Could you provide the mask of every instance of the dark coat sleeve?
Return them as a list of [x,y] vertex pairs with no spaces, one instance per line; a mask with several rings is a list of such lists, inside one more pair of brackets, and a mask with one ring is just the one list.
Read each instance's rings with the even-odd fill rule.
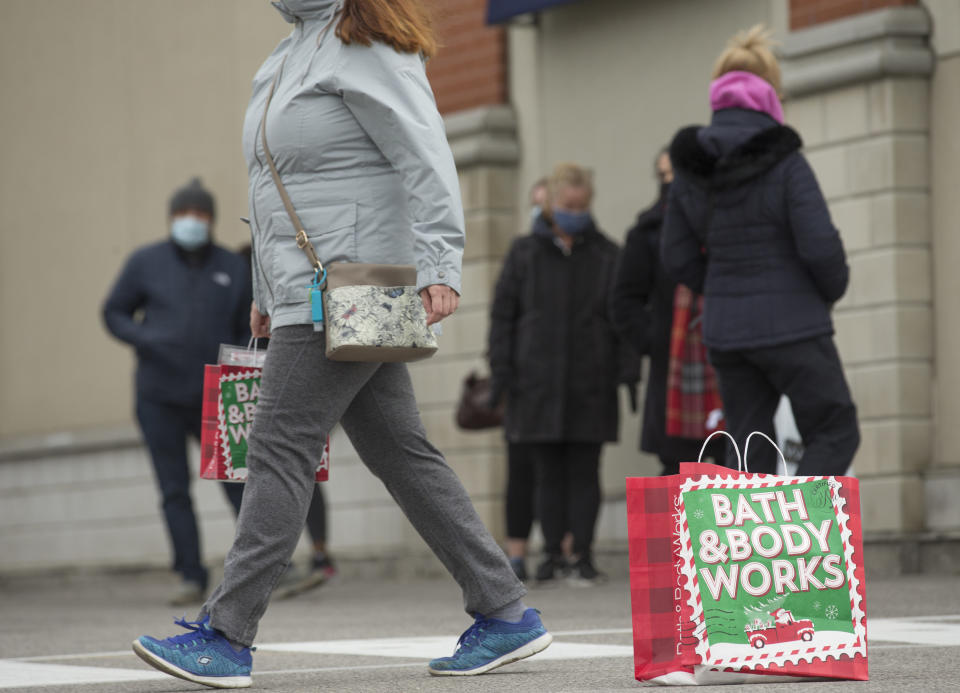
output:
[[679,175],[670,190],[661,241],[661,259],[665,270],[676,282],[684,284],[697,293],[703,293],[706,271],[706,261],[702,249],[702,243],[690,222],[686,207],[689,203],[692,191]]
[[789,226],[793,234],[795,245],[801,260],[810,272],[821,294],[828,303],[833,303],[844,295],[849,279],[849,271],[843,246],[838,231],[832,224],[826,202],[810,166],[804,157],[797,152],[787,163],[786,174],[786,201]]
[[505,260],[496,285],[491,309],[488,345],[488,356],[491,372],[491,391],[495,398],[507,391],[510,384],[515,378],[515,358],[517,322],[520,318],[521,308],[520,294],[521,284],[519,269],[519,245],[515,242]]
[[651,342],[652,314],[649,305],[650,297],[654,289],[658,248],[652,248],[642,228],[636,225],[628,232],[626,242],[619,259],[616,271],[611,301],[611,316],[614,326],[621,338],[630,345],[639,354],[649,354]]
[[135,312],[144,305],[147,298],[141,281],[139,254],[134,254],[127,262],[114,284],[103,305],[102,314],[106,327],[114,337],[135,347],[141,346],[142,325],[134,319]]

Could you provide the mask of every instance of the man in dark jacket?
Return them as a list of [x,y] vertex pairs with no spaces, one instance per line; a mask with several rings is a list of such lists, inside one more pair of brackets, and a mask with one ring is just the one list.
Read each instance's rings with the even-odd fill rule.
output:
[[[662,465],[662,474],[677,474],[680,461],[696,461],[704,439],[668,436],[666,432],[667,385],[676,283],[665,271],[660,261],[660,245],[661,233],[673,171],[668,152],[665,148],[656,158],[655,171],[660,185],[658,199],[639,214],[634,225],[630,228],[618,263],[611,302],[611,313],[614,325],[622,338],[631,345],[638,354],[649,356],[650,360],[644,404],[640,446],[642,450],[657,454]],[[723,457],[724,445],[722,439],[714,439],[704,456]]]
[[516,240],[510,250],[497,283],[491,314],[489,353],[493,391],[506,394],[505,434],[508,442],[525,445],[538,470],[538,516],[545,541],[546,560],[537,568],[537,580],[550,580],[567,569],[560,546],[566,529],[573,535],[574,573],[579,580],[595,581],[600,575],[593,565],[591,552],[594,530],[600,504],[599,465],[602,443],[618,440],[618,382],[637,383],[638,359],[616,336],[609,317],[608,306],[618,248],[597,229],[589,210],[593,186],[588,172],[573,164],[560,164],[550,179],[548,208],[534,221],[532,234]]
[[[246,265],[240,256],[214,244],[211,233],[215,212],[213,196],[195,179],[174,193],[169,203],[170,239],[137,249],[128,260],[104,304],[103,315],[107,328],[116,338],[134,347],[138,358],[135,381],[137,418],[152,460],[166,524],[173,547],[173,569],[181,574],[184,581],[170,603],[183,604],[202,601],[207,586],[208,572],[202,564],[198,529],[190,494],[190,475],[187,459],[187,435],[200,439],[204,364],[216,363],[220,343],[245,344],[249,338],[250,282]],[[243,489],[242,484],[222,484],[234,511],[238,513]]]
[[[811,168],[799,150],[802,143],[796,131],[777,123],[783,117],[773,87],[761,77],[742,70],[719,76],[710,89],[715,109],[710,126],[685,128],[676,135],[670,150],[676,177],[671,190],[662,243],[662,261],[676,280],[705,295],[704,340],[719,378],[728,428],[742,447],[748,434],[756,429],[774,438],[773,417],[782,393],[788,396],[806,449],[798,472],[803,475],[845,474],[860,441],[856,413],[832,337],[831,308],[847,288],[848,270],[844,250]],[[750,450],[749,469],[755,472],[775,472],[776,453],[766,445]]]

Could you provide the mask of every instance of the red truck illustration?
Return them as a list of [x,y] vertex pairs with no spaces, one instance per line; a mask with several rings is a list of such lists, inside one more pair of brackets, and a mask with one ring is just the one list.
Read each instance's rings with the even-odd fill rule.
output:
[[797,621],[789,610],[779,608],[769,613],[773,618],[773,622],[767,620],[765,624],[760,618],[755,619],[753,624],[746,624],[745,629],[749,642],[754,648],[761,649],[768,643],[778,643],[798,640],[809,641],[813,638],[814,628],[812,621],[805,619]]

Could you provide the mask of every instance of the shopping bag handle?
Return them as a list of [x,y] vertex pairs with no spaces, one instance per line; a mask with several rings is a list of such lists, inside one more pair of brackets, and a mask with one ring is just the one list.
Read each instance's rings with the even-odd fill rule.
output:
[[749,444],[752,437],[758,435],[765,439],[774,447],[778,454],[780,460],[783,464],[784,476],[788,476],[789,474],[785,457],[783,453],[775,442],[771,438],[761,431],[754,431],[747,436],[743,453],[744,463],[744,471],[747,472],[747,464]]
[[724,435],[729,439],[736,453],[738,462],[737,470],[740,471],[742,466],[745,473],[746,471],[745,460],[742,458],[738,447],[736,441],[731,434],[724,430],[717,430],[709,435],[704,442],[698,457],[697,463],[702,462],[702,458],[709,442],[715,435]]
[[256,363],[256,356],[258,348],[257,341],[258,343],[258,338],[252,336],[248,342],[247,349],[248,351],[252,349],[254,356],[254,363]]

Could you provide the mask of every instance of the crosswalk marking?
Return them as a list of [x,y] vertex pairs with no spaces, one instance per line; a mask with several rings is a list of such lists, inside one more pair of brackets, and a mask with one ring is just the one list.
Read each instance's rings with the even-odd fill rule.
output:
[[[259,651],[265,652],[360,656],[419,660],[415,662],[401,662],[287,669],[254,669],[255,676],[315,673],[334,671],[421,667],[431,658],[452,653],[456,640],[451,636],[429,636],[427,637],[358,639],[289,643],[272,643],[258,644]],[[56,685],[133,682],[166,679],[166,675],[148,668],[138,669],[124,667],[86,666],[61,663],[65,661],[90,661],[134,655],[127,650],[107,652],[35,656],[0,660],[0,689],[20,687],[39,687]],[[872,651],[905,647],[960,647],[960,615],[940,616],[904,618],[877,618],[868,620],[868,637]],[[588,643],[556,639],[550,648],[535,656],[535,660],[572,660],[632,657],[632,645]],[[611,635],[628,636],[632,631],[627,628],[557,631],[553,634],[559,638]]]

